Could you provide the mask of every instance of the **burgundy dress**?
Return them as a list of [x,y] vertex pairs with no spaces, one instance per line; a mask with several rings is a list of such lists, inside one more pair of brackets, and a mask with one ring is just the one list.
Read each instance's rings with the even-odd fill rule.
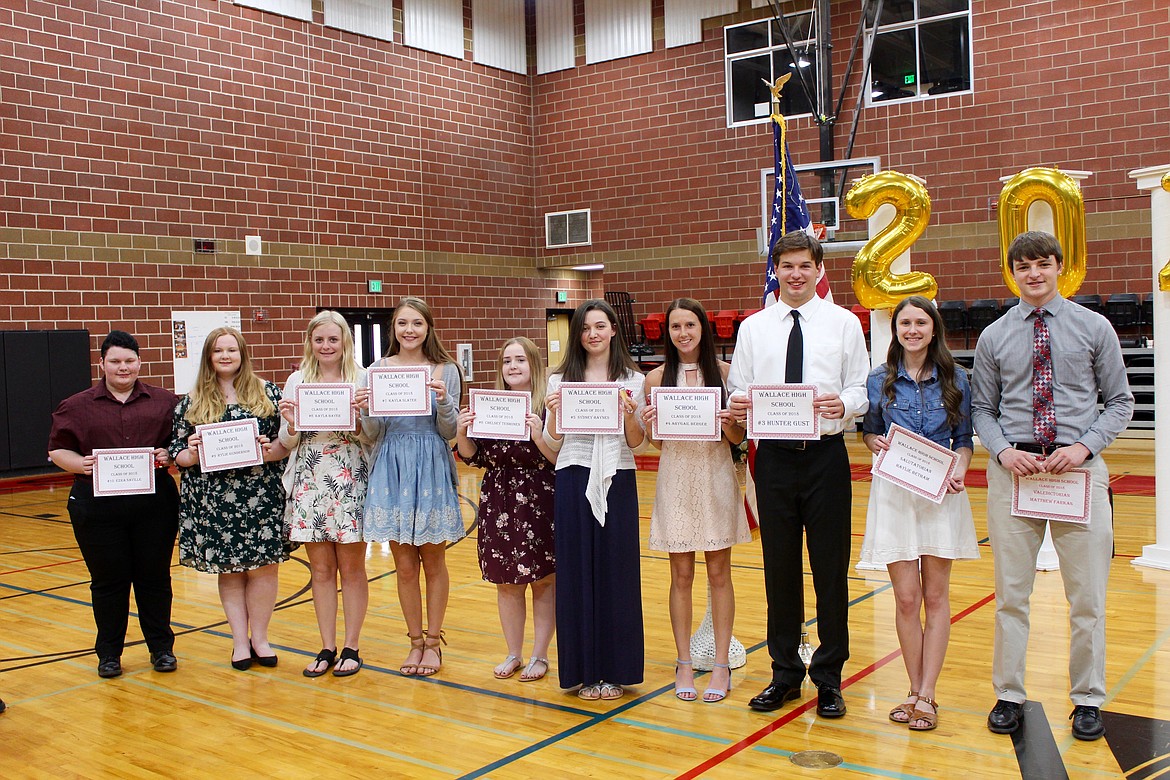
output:
[[475,439],[476,453],[465,461],[471,465],[487,469],[483,476],[478,517],[478,555],[483,579],[494,584],[524,584],[537,581],[555,572],[555,550],[553,525],[554,467],[531,441],[519,442],[489,439]]

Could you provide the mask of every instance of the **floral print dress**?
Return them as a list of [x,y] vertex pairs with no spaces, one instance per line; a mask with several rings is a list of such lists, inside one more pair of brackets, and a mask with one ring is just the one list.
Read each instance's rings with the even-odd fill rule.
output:
[[[198,465],[181,469],[179,533],[179,559],[181,564],[203,572],[219,574],[244,572],[289,559],[283,535],[284,495],[281,479],[284,461],[275,461],[256,466],[203,473]],[[189,394],[177,406],[174,415],[174,437],[169,448],[172,459],[187,447],[188,437],[195,433],[195,426],[185,418],[191,402]],[[257,419],[260,435],[276,440],[280,417],[276,412],[271,416]],[[237,421],[255,417],[251,412],[237,404],[228,405],[221,421]],[[275,408],[280,403],[280,389],[273,383],[265,382],[265,393]]]
[[478,514],[478,554],[483,579],[494,584],[524,584],[537,581],[555,572],[555,547],[553,523],[554,467],[531,441],[521,442],[476,438],[476,453],[466,461],[471,465],[485,468]]

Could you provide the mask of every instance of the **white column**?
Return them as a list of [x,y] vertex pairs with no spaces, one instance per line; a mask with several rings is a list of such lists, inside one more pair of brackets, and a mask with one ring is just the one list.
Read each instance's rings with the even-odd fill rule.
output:
[[1144,546],[1142,555],[1132,561],[1134,565],[1170,570],[1170,489],[1165,489],[1170,482],[1170,414],[1166,399],[1170,399],[1170,371],[1167,367],[1170,356],[1170,293],[1158,290],[1158,274],[1170,259],[1170,195],[1162,178],[1170,175],[1170,164],[1132,170],[1128,175],[1135,180],[1139,190],[1149,190],[1151,195],[1152,253],[1155,376],[1154,391],[1156,400],[1154,445],[1156,481],[1164,488],[1155,492],[1155,517],[1156,529],[1155,544]]
[[[891,329],[892,309],[878,309],[870,311],[871,367],[876,367],[885,363],[891,339]],[[889,204],[882,204],[868,220],[868,229],[870,237],[875,236],[889,224],[898,215],[895,207]],[[892,262],[891,271],[896,274],[904,274],[910,270],[910,254],[909,249]],[[886,565],[859,561],[855,568],[862,571],[886,571]]]
[[[1039,200],[1032,203],[1028,209],[1027,220],[1029,230],[1040,230],[1055,234],[1054,215],[1050,204]],[[1052,539],[1050,523],[1046,528],[1043,542],[1038,554],[1036,568],[1040,571],[1054,571],[1059,570],[1059,561]],[[1062,171],[1075,180],[1078,184],[1092,174],[1087,171],[1074,171],[1067,170]],[[1000,183],[1006,183],[1012,176],[1000,177]],[[1067,253],[1069,247],[1063,248]]]

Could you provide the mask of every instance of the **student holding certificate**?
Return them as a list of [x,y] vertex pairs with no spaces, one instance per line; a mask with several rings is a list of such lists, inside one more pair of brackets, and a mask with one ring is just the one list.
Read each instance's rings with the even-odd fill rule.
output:
[[[431,412],[421,416],[362,417],[377,440],[367,496],[366,539],[372,542],[389,541],[396,566],[397,589],[412,648],[399,670],[406,676],[432,676],[440,670],[442,661],[443,626],[449,591],[449,577],[445,555],[447,543],[461,539],[465,533],[457,491],[455,464],[448,442],[456,437],[462,377],[457,363],[437,337],[430,307],[418,297],[402,298],[392,315],[392,337],[387,356],[377,362],[374,367],[426,366],[430,372]],[[424,634],[420,570],[426,580],[426,629]]]
[[[556,467],[555,528],[558,580],[556,612],[559,678],[562,689],[580,686],[577,696],[588,700],[621,698],[624,686],[641,683],[644,670],[644,638],[641,605],[638,502],[635,478],[634,450],[643,446],[645,435],[639,421],[644,402],[643,377],[630,357],[613,309],[604,300],[592,299],[578,306],[571,319],[565,359],[549,379],[544,437],[551,448],[559,452]],[[557,417],[562,407],[562,383],[583,383],[617,387],[620,433],[560,433]]]
[[[528,392],[532,403],[527,418],[530,440],[521,441],[487,438],[471,438],[468,434],[477,417],[468,407],[460,411],[457,444],[460,457],[471,465],[487,469],[483,476],[478,516],[478,556],[483,579],[496,584],[499,615],[509,655],[493,671],[498,679],[510,678],[523,666],[519,679],[526,682],[543,678],[549,670],[548,649],[555,626],[555,563],[553,521],[554,470],[557,454],[542,437],[543,421],[537,410],[543,410],[545,386],[544,365],[537,345],[523,336],[506,340],[498,359],[496,389]],[[525,622],[525,588],[531,585],[534,634],[533,650],[526,667],[522,658]]]
[[[892,337],[885,364],[873,370],[866,381],[869,405],[863,424],[864,443],[875,455],[887,449],[890,426],[896,424],[917,435],[956,452],[959,456],[940,504],[885,479],[872,480],[861,560],[887,566],[896,599],[896,627],[911,688],[907,699],[889,712],[889,719],[919,732],[937,728],[936,685],[947,649],[950,627],[949,584],[952,560],[979,558],[971,509],[963,481],[973,453],[970,385],[965,371],[957,366],[947,347],[943,322],[934,304],[922,296],[903,298],[893,312],[891,322]],[[921,614],[925,605],[925,623]]]
[[[725,381],[730,365],[716,358],[714,336],[703,306],[688,297],[672,301],[667,310],[668,339],[663,366],[650,372],[645,382],[647,394],[655,388],[715,387],[719,389],[718,418],[723,437],[715,441],[667,440],[655,442],[662,452],[650,528],[649,547],[669,552],[671,577],[669,609],[677,653],[675,695],[684,702],[697,700],[690,650],[692,619],[692,590],[696,551],[703,551],[709,585],[716,654],[710,684],[702,696],[704,702],[722,701],[731,689],[729,654],[735,606],[730,566],[732,545],[752,541],[743,501],[728,443],[739,444],[746,433],[724,408],[726,399]],[[643,414],[648,432],[652,430],[659,410],[649,404]]]
[[180,515],[179,563],[217,576],[219,594],[233,637],[231,664],[237,670],[248,670],[254,659],[267,668],[278,664],[269,642],[268,629],[276,601],[279,563],[289,558],[283,546],[284,493],[281,484],[283,451],[267,449],[259,465],[211,471],[202,468],[200,448],[209,446],[197,426],[255,419],[261,446],[277,436],[280,418],[277,408],[281,398],[279,387],[256,376],[243,335],[233,328],[223,327],[213,330],[205,340],[194,388],[174,409],[174,437],[169,449],[182,475]]
[[[355,430],[339,431],[301,430],[296,429],[296,389],[303,384],[327,383],[356,385],[353,403],[358,408],[366,401],[365,372],[355,363],[353,338],[349,325],[338,312],[325,309],[308,322],[301,367],[288,378],[280,406],[282,418],[280,445],[290,453],[282,480],[287,497],[284,517],[290,540],[304,544],[309,558],[314,608],[323,648],[301,673],[313,679],[333,669],[334,676],[349,676],[360,670],[359,642],[368,604],[368,582],[365,565],[364,509],[369,471],[367,448],[370,443],[363,421],[358,417]],[[338,578],[344,607],[344,643],[340,662],[337,651]]]
[[[170,624],[172,597],[170,566],[177,527],[179,500],[176,484],[166,471],[172,460],[167,450],[172,434],[172,415],[178,400],[168,389],[140,382],[139,345],[132,335],[113,330],[101,344],[101,382],[64,400],[54,412],[48,453],[55,465],[76,475],[67,505],[74,533],[90,576],[91,601],[97,630],[95,646],[99,677],[110,678],[122,675],[121,657],[125,642],[132,586],[140,624],[155,672],[173,672],[178,664],[173,652],[174,634]],[[157,469],[154,493],[94,496],[94,449],[152,448]]]
[[[1052,234],[1031,230],[1016,237],[1008,248],[1007,260],[1020,291],[1020,303],[982,332],[976,347],[973,378],[973,425],[988,453],[988,528],[994,559],[996,601],[993,673],[997,701],[987,719],[992,733],[1012,733],[1020,727],[1026,694],[1024,684],[1029,628],[1029,598],[1034,584],[1036,560],[1047,527],[1051,532],[1069,605],[1072,733],[1079,740],[1098,740],[1105,732],[1099,706],[1105,702],[1106,594],[1113,542],[1112,510],[1108,497],[1109,473],[1101,453],[1128,425],[1134,408],[1118,337],[1106,318],[1061,296],[1059,280],[1063,267],[1062,247]],[[1061,475],[1075,469],[1087,470],[1091,488],[1087,523],[1055,522],[1012,514],[1013,485],[1018,479],[1042,473]],[[1104,408],[1098,412],[1098,395]]]

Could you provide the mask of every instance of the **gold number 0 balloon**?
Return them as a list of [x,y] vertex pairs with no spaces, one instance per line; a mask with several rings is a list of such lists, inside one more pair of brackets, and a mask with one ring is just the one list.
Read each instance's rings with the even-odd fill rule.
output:
[[1008,260],[1008,248],[1017,235],[1028,230],[1027,218],[1029,208],[1035,201],[1042,201],[1050,205],[1053,213],[1054,233],[1063,251],[1063,266],[1058,279],[1058,290],[1063,297],[1071,297],[1081,287],[1086,275],[1086,260],[1087,252],[1083,195],[1076,181],[1069,175],[1056,169],[1036,167],[1024,170],[1009,179],[1002,188],[999,200],[998,218],[1001,246],[1001,271],[1005,282],[1013,295],[1019,296],[1020,292]]
[[930,198],[922,180],[891,170],[861,177],[850,189],[845,198],[846,210],[856,219],[869,219],[881,205],[890,204],[897,210],[894,219],[859,251],[852,266],[852,285],[859,302],[869,310],[894,308],[904,298],[917,294],[933,299],[937,293],[937,283],[931,275],[921,272],[894,274],[890,271],[891,264],[915,242],[928,226],[931,210]]

